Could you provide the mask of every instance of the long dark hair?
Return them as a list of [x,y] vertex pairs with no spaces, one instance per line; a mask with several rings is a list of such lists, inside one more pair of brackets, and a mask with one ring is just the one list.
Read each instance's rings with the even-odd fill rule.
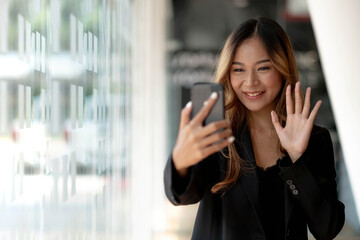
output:
[[[282,88],[275,102],[275,111],[279,117],[280,124],[284,126],[286,121],[286,86],[290,84],[293,90],[298,79],[298,73],[291,43],[288,36],[279,24],[270,19],[260,17],[256,19],[251,19],[244,22],[229,35],[221,52],[215,75],[214,81],[224,86],[226,117],[230,120],[233,133],[238,133],[240,129],[246,129],[247,125],[246,118],[246,108],[237,97],[231,85],[230,76],[230,68],[237,49],[244,41],[256,35],[261,39],[267,51],[271,62],[280,73],[283,80]],[[213,186],[211,192],[215,193],[229,189],[236,181],[242,172],[248,169],[245,160],[240,157],[236,149],[235,142],[228,147],[228,151],[224,154],[229,160],[227,172],[225,179]],[[286,151],[279,145],[279,150],[284,153]]]

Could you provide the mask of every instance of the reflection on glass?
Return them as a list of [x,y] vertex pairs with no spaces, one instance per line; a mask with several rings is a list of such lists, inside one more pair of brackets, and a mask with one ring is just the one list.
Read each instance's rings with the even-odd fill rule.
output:
[[132,7],[129,0],[111,1],[84,0],[80,1],[64,0],[2,0],[0,6],[0,146],[2,157],[0,172],[0,239],[50,239],[54,237],[61,239],[126,239],[130,230],[128,218],[130,205],[128,183],[130,168],[128,157],[129,142],[125,138],[128,134],[130,122],[129,109],[130,91],[129,91],[131,64],[128,60],[131,56],[131,21]]

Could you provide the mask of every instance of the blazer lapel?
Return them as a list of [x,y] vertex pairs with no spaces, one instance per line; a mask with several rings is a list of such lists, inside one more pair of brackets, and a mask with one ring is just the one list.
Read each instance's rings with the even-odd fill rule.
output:
[[[259,181],[256,170],[256,163],[254,155],[252,143],[250,135],[248,128],[247,128],[238,136],[241,136],[239,144],[237,146],[238,152],[242,158],[246,161],[249,167],[250,171],[246,173],[243,173],[239,179],[239,181],[243,188],[255,211],[258,218],[259,223],[261,226],[259,215]],[[294,205],[289,192],[285,183],[284,184],[284,198],[285,207],[284,205],[285,211],[285,230],[287,230],[289,221],[291,216]]]
[[256,164],[251,140],[249,130],[246,128],[242,134],[241,133],[240,144],[236,147],[238,147],[238,151],[240,155],[247,163],[250,170],[249,172],[243,173],[239,179],[239,181],[247,195],[254,208],[254,212],[255,210],[258,217],[259,215],[259,182],[258,177],[256,171]]

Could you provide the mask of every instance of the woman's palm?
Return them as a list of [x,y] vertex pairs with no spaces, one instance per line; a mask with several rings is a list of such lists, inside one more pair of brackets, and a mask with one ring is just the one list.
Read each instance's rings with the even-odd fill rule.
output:
[[286,124],[284,128],[280,125],[277,114],[273,110],[271,114],[273,123],[281,144],[287,152],[294,163],[303,153],[304,153],[307,147],[309,140],[316,115],[321,104],[321,101],[318,101],[313,109],[310,114],[310,101],[311,89],[309,88],[307,89],[305,97],[304,105],[303,107],[300,95],[300,86],[299,81],[295,87],[295,112],[294,110],[294,106],[291,95],[291,90],[290,86],[287,87],[286,94],[286,101],[287,117]]

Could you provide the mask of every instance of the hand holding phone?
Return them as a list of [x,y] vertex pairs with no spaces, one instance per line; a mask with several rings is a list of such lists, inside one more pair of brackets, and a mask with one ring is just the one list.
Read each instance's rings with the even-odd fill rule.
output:
[[[230,125],[228,121],[224,119],[224,98],[222,88],[208,83],[198,86],[194,85],[192,93],[192,101],[188,103],[181,113],[180,127],[177,140],[172,152],[172,157],[175,168],[180,176],[187,176],[188,168],[198,163],[210,155],[226,147],[235,140],[230,129]],[[207,101],[207,105],[203,103]]]

